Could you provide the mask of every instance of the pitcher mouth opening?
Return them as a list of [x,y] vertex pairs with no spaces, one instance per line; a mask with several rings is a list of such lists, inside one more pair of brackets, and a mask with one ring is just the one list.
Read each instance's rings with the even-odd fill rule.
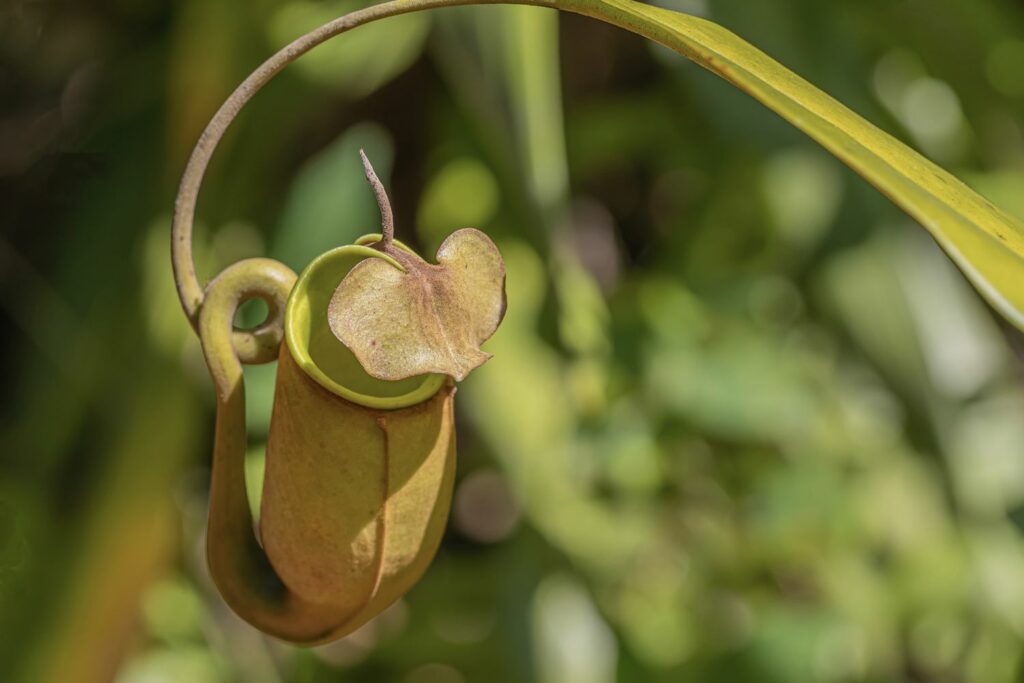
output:
[[[285,314],[285,340],[295,362],[305,373],[330,392],[359,405],[377,409],[399,409],[420,403],[432,397],[444,384],[446,377],[440,374],[427,374],[396,381],[385,381],[370,376],[347,347],[333,335],[326,318],[330,300],[341,281],[353,267],[366,258],[382,258],[393,263],[391,257],[366,245],[376,240],[380,236],[368,235],[357,240],[356,244],[339,247],[317,257],[302,271],[289,296]],[[396,241],[397,246],[409,249]]]

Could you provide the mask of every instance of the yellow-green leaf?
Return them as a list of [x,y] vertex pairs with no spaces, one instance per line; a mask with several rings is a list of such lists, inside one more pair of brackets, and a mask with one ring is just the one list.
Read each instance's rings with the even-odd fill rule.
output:
[[740,88],[813,138],[866,179],[926,228],[991,304],[1016,326],[1024,330],[1024,225],[917,152],[881,130],[731,32],[707,20],[627,0],[557,0],[552,6],[608,21],[670,47]]

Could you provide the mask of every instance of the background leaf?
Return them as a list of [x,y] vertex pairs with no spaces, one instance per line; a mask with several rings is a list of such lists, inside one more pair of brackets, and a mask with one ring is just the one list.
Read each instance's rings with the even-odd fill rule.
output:
[[563,5],[567,9],[606,19],[669,46],[736,85],[818,141],[919,221],[945,250],[992,305],[1017,326],[1024,329],[1024,289],[1021,284],[1024,267],[1024,224],[1000,209],[915,151],[871,124],[731,32],[701,18],[625,0],[586,0]]

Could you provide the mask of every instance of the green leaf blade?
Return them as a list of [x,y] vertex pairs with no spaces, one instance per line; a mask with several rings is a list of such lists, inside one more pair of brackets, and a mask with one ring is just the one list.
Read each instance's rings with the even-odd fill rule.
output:
[[583,0],[578,2],[556,3],[559,7],[611,22],[671,48],[738,87],[811,137],[868,181],[928,230],[990,304],[1018,328],[1024,330],[1024,224],[995,206],[964,183],[905,144],[880,129],[725,28],[701,18],[627,0]]

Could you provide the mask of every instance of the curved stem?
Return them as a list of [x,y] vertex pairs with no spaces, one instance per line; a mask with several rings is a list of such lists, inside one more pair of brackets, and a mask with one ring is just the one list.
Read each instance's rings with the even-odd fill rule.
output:
[[382,218],[382,235],[381,244],[384,251],[390,249],[394,235],[394,222],[391,204],[385,189],[375,172],[363,149],[359,150],[364,169],[365,175],[374,192]]
[[[198,315],[204,299],[204,290],[197,277],[193,260],[192,239],[194,216],[199,190],[211,157],[227,129],[247,102],[281,70],[311,49],[333,37],[357,27],[380,19],[417,11],[443,7],[477,4],[500,4],[500,0],[393,0],[388,2],[356,11],[329,22],[302,36],[280,50],[249,75],[234,91],[215,114],[201,135],[191,155],[183,175],[175,205],[172,227],[172,262],[177,290],[184,311],[194,328],[198,323]],[[553,2],[546,0],[524,0],[513,4],[554,6]],[[251,341],[252,333],[241,333],[242,339]]]

